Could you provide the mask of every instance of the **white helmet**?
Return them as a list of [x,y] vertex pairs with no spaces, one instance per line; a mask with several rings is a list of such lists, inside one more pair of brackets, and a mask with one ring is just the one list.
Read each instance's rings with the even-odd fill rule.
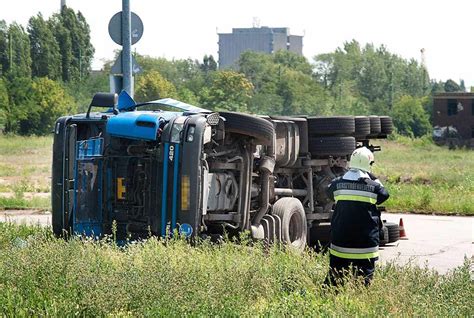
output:
[[349,164],[349,168],[352,169],[358,169],[366,172],[370,172],[371,170],[371,166],[374,162],[374,156],[372,152],[367,148],[365,147],[361,147],[353,151]]

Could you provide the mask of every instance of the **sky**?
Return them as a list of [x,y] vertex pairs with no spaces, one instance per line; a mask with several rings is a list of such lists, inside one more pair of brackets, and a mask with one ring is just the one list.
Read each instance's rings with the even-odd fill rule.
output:
[[[361,44],[372,43],[377,46],[384,44],[389,51],[407,59],[421,60],[420,50],[424,47],[426,64],[431,78],[444,81],[451,78],[457,82],[463,78],[467,87],[474,86],[474,58],[473,23],[474,1],[470,0],[320,0],[226,0],[169,0],[165,1],[151,0],[130,0],[132,11],[139,15],[144,24],[143,38],[131,48],[144,55],[180,59],[189,58],[201,60],[206,53],[218,57],[218,33],[230,33],[232,28],[251,27],[256,17],[261,26],[278,27],[288,27],[293,35],[303,35],[303,53],[311,62],[315,55],[333,51],[347,41],[356,40]],[[68,6],[83,13],[91,27],[92,43],[96,50],[93,65],[95,69],[101,68],[103,61],[113,59],[114,50],[121,48],[108,36],[108,24],[111,17],[122,9],[122,0],[65,0]],[[41,11],[46,18],[60,9],[60,0],[2,0],[3,4],[0,10],[0,18],[9,23],[15,21],[26,26],[30,17]]]

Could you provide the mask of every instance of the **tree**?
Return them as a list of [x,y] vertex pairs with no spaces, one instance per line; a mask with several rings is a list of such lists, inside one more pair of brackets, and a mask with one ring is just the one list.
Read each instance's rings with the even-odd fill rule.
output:
[[61,76],[63,81],[66,82],[73,80],[72,72],[72,62],[73,58],[72,49],[72,42],[71,38],[70,33],[64,26],[58,25],[55,29],[55,36],[58,42],[60,48],[61,62],[61,69],[62,73]]
[[242,53],[238,61],[238,71],[246,76],[246,78],[251,81],[256,93],[271,93],[275,92],[277,86],[279,70],[282,70],[274,62],[271,55],[251,51],[247,51]]
[[206,74],[217,70],[217,63],[212,55],[206,55],[203,57],[203,61],[200,65],[200,69]]
[[3,112],[5,121],[4,126],[4,132],[9,133],[18,133],[18,124],[20,120],[27,118],[27,113],[30,109],[32,104],[32,83],[30,77],[19,77],[13,76],[10,80],[6,81],[7,90],[8,92],[8,102],[3,105]]
[[67,7],[63,7],[60,13],[52,16],[48,21],[52,29],[59,46],[60,53],[62,57],[61,67],[62,71],[62,77],[63,81],[77,80],[87,76],[90,72],[94,49],[90,41],[90,28],[87,22],[81,12],[75,13],[75,11]]
[[426,73],[425,68],[420,66],[416,60],[411,59],[405,67],[404,76],[402,82],[403,86],[402,87],[405,94],[413,96],[418,97],[424,96],[427,92],[425,90],[426,87],[429,87],[429,78],[426,78]]
[[183,87],[178,88],[178,93],[177,91],[178,97],[178,99],[183,102],[193,105],[197,105],[196,106],[200,105],[198,96],[195,95],[194,92],[183,86]]
[[8,33],[8,45],[9,57],[7,67],[7,71],[11,77],[31,77],[31,65],[30,44],[29,37],[22,26],[14,22],[9,26]]
[[64,88],[69,95],[74,97],[75,105],[79,112],[86,112],[89,105],[94,94],[98,92],[105,92],[109,90],[109,78],[108,73],[103,71],[101,72],[95,72],[91,74],[87,77],[80,80],[76,80],[64,83]]
[[212,80],[210,86],[203,89],[201,93],[201,102],[205,107],[217,110],[237,111],[246,112],[248,108],[248,104],[252,96],[253,86],[251,82],[242,74],[232,71],[218,71],[212,74]]
[[252,113],[269,114],[281,114],[283,107],[283,99],[277,92],[278,87],[279,75],[284,66],[275,64],[272,56],[267,54],[249,51],[245,51],[240,57],[238,63],[240,73],[244,74],[247,79],[253,84],[253,96],[248,105],[248,111]]
[[4,128],[6,120],[6,115],[5,110],[7,109],[8,105],[8,94],[7,87],[3,78],[0,77],[0,132],[2,132]]
[[27,135],[33,134],[40,135],[46,134],[51,132],[54,126],[55,120],[59,117],[75,111],[72,98],[68,95],[58,82],[56,82],[47,78],[37,78],[32,82],[31,89],[31,98],[28,109],[23,112],[18,122],[18,134]]
[[389,114],[393,101],[404,95],[409,95],[420,97],[429,93],[429,76],[425,68],[413,60],[408,61],[389,52],[385,46],[376,47],[369,43],[362,49],[356,40],[344,43],[343,48],[338,48],[332,53],[322,54],[315,57],[315,71],[314,78],[332,93],[337,112],[345,113],[349,110],[362,106],[364,111],[368,110],[373,113],[382,114]]
[[438,81],[434,80],[432,81],[431,82],[431,92],[432,94],[437,93],[441,93],[445,92],[444,85],[445,84],[441,81]]
[[137,78],[136,87],[135,98],[139,101],[143,102],[148,101],[164,98],[177,98],[177,92],[175,86],[170,82],[163,77],[159,72],[155,71],[150,71]]
[[8,69],[9,62],[8,37],[8,28],[6,23],[4,20],[0,20],[0,76],[4,76],[6,73]]
[[451,79],[449,79],[445,82],[444,87],[445,92],[459,92],[461,91],[461,87],[454,81]]
[[389,72],[386,58],[384,58],[386,53],[384,46],[376,50],[371,44],[367,44],[362,53],[362,61],[359,75],[356,79],[360,94],[371,102],[374,102],[378,99],[383,99],[388,101],[389,85],[390,84],[389,77]]
[[299,71],[287,69],[282,72],[277,90],[278,94],[283,100],[282,115],[296,115],[301,114],[316,115],[329,114],[329,105],[326,94],[321,86],[317,83],[313,81],[312,77]]
[[145,74],[151,71],[156,71],[160,73],[162,77],[170,82],[175,86],[177,90],[181,92],[185,95],[184,91],[191,91],[193,95],[197,96],[202,87],[205,83],[203,72],[201,71],[199,62],[190,59],[169,61],[164,58],[155,58],[136,54],[136,58],[138,63],[142,68]]
[[313,72],[311,64],[307,60],[304,56],[301,56],[293,52],[280,50],[273,55],[273,59],[274,63],[281,65],[289,69],[300,72],[307,75],[311,76]]
[[30,18],[27,30],[29,34],[31,50],[32,64],[32,75],[35,77],[42,77],[47,76],[52,79],[57,79],[61,78],[61,58],[58,44],[48,23],[44,19],[40,12],[37,16]]
[[429,115],[424,111],[423,103],[426,103],[425,98],[418,98],[411,96],[403,96],[394,104],[392,116],[394,124],[400,134],[406,135],[412,137],[419,137],[425,135],[432,130],[429,120]]

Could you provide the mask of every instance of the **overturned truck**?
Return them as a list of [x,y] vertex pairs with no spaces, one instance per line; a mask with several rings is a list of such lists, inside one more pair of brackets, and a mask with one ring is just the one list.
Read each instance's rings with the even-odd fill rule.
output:
[[[73,234],[100,236],[114,232],[118,240],[136,239],[153,235],[165,237],[178,232],[187,237],[218,237],[226,233],[232,235],[248,230],[254,238],[286,243],[298,249],[326,240],[334,202],[327,197],[325,189],[331,180],[345,173],[348,157],[357,146],[366,146],[373,150],[381,149],[370,144],[370,139],[385,138],[393,131],[391,118],[383,116],[288,117],[272,116],[259,116],[230,112],[214,112],[170,99],[165,99],[137,104],[126,94],[117,95],[98,92],[94,97],[87,113],[57,119],[54,131],[52,187],[52,217],[53,229],[56,235]],[[103,112],[91,112],[91,106],[106,107]]]

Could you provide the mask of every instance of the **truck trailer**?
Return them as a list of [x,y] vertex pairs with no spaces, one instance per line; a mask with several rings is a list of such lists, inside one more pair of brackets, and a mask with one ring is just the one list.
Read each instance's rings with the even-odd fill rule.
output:
[[[365,146],[374,151],[381,149],[371,144],[372,139],[386,138],[393,131],[392,118],[385,116],[260,116],[227,111],[219,112],[208,110],[168,98],[138,104],[126,94],[96,93],[86,113],[58,118],[54,130],[52,182],[52,223],[54,233],[59,236],[75,234],[99,237],[114,233],[117,240],[138,239],[153,236],[169,237],[177,233],[190,238],[235,235],[247,230],[256,239],[287,244],[296,249],[303,249],[327,238],[334,202],[328,198],[325,191],[331,180],[345,173],[349,156],[356,147]],[[102,112],[92,112],[92,107],[104,107]],[[382,237],[387,243],[395,238]],[[380,233],[389,234],[386,228]]]

